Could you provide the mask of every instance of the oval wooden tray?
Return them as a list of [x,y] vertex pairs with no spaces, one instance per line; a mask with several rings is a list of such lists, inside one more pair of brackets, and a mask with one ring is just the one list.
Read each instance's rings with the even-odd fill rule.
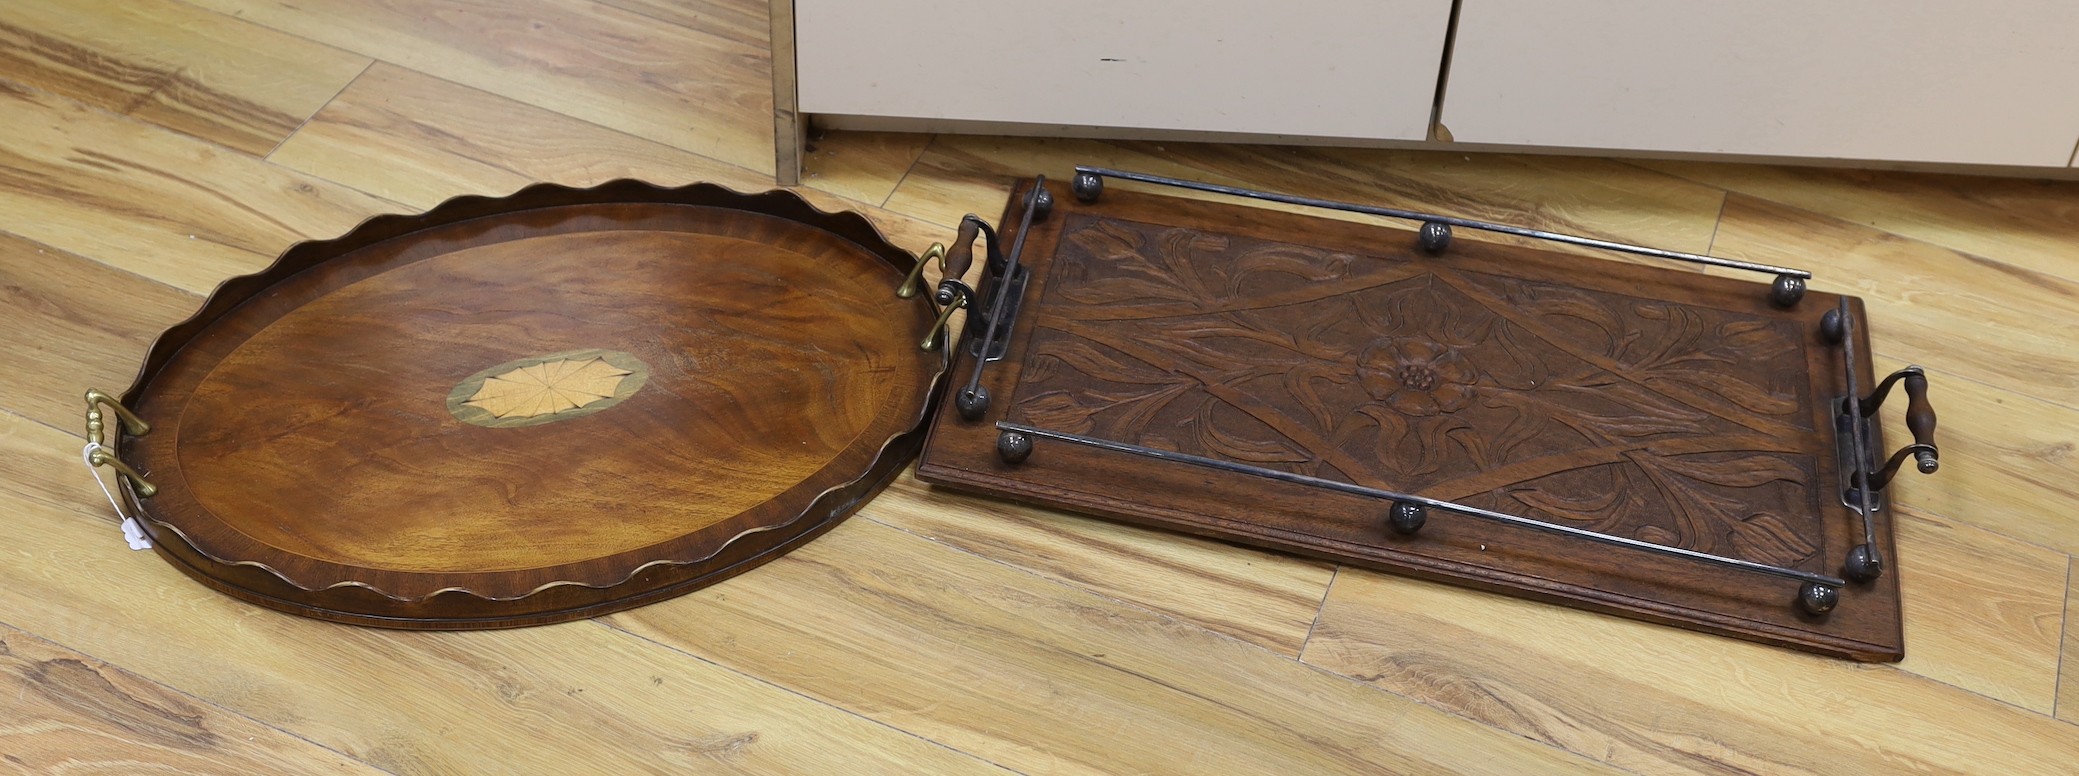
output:
[[161,556],[211,588],[270,608],[355,624],[410,628],[490,628],[558,622],[615,611],[687,592],[771,559],[827,529],[884,485],[915,453],[943,358],[916,348],[933,321],[928,304],[891,293],[916,258],[890,244],[859,214],[821,212],[788,191],[748,195],[705,184],[669,190],[625,179],[586,190],[540,184],[504,198],[459,197],[421,215],[377,217],[338,239],[295,245],[267,270],[224,283],[194,317],[162,335],[123,401],[154,428],[122,439],[117,453],[158,489],[149,499],[125,486]]

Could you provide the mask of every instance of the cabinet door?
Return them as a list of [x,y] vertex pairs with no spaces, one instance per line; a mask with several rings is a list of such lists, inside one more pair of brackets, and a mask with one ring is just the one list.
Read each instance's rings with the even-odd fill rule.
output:
[[2013,0],[1993,4],[1915,0],[1744,0],[1740,2],[1672,2],[1668,0],[1463,0],[1440,120],[1457,141],[1614,149],[2064,167],[2079,140],[2079,102],[2071,94],[2079,73],[2079,4],[2068,0]]
[[799,108],[802,112],[1105,127],[1281,134],[1347,138],[1423,139],[1427,134],[1451,0],[1046,0],[1041,2],[898,0],[795,0]]

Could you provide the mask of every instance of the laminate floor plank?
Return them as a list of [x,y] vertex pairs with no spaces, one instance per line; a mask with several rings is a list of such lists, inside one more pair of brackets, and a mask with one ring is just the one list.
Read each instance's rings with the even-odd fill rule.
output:
[[[933,135],[900,133],[841,132],[827,134],[810,140],[804,157],[802,185],[824,190],[866,203],[881,205],[891,198],[895,189],[924,152]],[[957,224],[957,218],[948,223]]]
[[1937,373],[1950,372],[2068,407],[2079,408],[2079,348],[2074,348],[2073,329],[2079,326],[2079,282],[1996,262],[1872,228],[1735,193],[1728,199],[1713,254],[1730,258],[1812,265],[1814,288],[1863,296],[1868,306],[1873,351],[1893,358],[1921,363]]
[[1907,655],[1897,668],[2047,715],[2053,710],[2058,685],[2060,640],[2064,614],[2063,584],[2069,556],[1951,521],[1928,516],[1907,508],[1898,524],[1900,555],[1893,569],[1900,575]]
[[[1501,728],[1642,773],[1896,774],[1910,772],[2010,774],[2063,774],[2079,757],[2079,726],[1886,665],[1858,664],[1443,585],[1347,569],[1337,577],[1303,660]],[[1931,590],[1932,585],[1913,584],[1913,632],[1962,624],[1929,617],[1928,594],[1967,599],[1979,590]],[[1919,542],[1901,547],[1902,564],[1932,562],[1942,554]],[[1953,600],[1936,608],[1968,609]],[[1909,656],[1922,645],[1908,638]]]
[[603,4],[660,21],[713,34],[760,48],[769,45],[770,29],[767,3],[738,0],[598,0]]
[[1809,211],[2073,281],[2079,281],[2079,182],[1827,168],[1640,160],[1634,164],[1723,189]]
[[172,0],[40,0],[0,4],[0,77],[55,93],[104,110],[138,118],[249,154],[263,156],[371,63],[371,59]]
[[904,476],[874,501],[873,520],[1154,611],[1293,657],[1298,656],[1335,568],[1330,564],[961,493]]
[[158,559],[128,549],[77,456],[78,438],[12,415],[0,415],[0,509],[14,529],[0,556],[7,584],[0,585],[0,607],[13,627],[50,636],[141,676],[393,772],[552,774],[727,771],[749,773],[1000,773],[992,764],[590,621],[516,630],[460,633],[399,632],[330,624],[260,609],[209,590]]
[[378,63],[340,94],[268,158],[277,164],[424,210],[460,194],[503,196],[538,181],[583,187],[632,176],[668,186],[703,180],[750,188],[769,176],[387,63]]
[[586,0],[193,0],[197,5],[285,32],[768,174],[773,165],[769,55],[764,45],[735,38],[731,32],[689,28]]
[[1304,665],[1266,650],[898,531],[871,519],[886,508],[876,502],[832,533],[716,590],[608,617],[618,627],[1027,773],[1219,773],[1223,774],[1536,773],[1608,772],[1584,759]]
[[380,774],[381,770],[152,683],[116,667],[5,626],[0,626],[0,697],[12,699],[0,721],[0,772],[27,774],[84,773],[131,774]]
[[[274,163],[423,210],[460,194],[505,195],[537,181],[584,187],[620,178],[635,178],[666,186],[708,181],[748,192],[774,187],[769,175],[637,137],[531,105],[380,62],[338,96],[269,158]],[[933,241],[950,240],[953,229],[879,209],[869,202],[842,196],[842,191],[865,188],[867,197],[881,190],[874,173],[860,169],[858,177],[831,175],[816,186],[794,189],[825,210],[862,210],[898,243],[918,252]],[[880,175],[892,191],[894,177]]]
[[0,365],[0,408],[60,428],[83,427],[84,391],[90,387],[118,393],[131,383],[147,346],[160,332],[192,314],[202,301],[199,296],[16,236],[0,234],[0,333]]
[[[378,61],[269,157],[274,163],[422,209],[468,193],[499,197],[543,180],[582,187],[630,177],[666,186],[707,181],[750,192],[773,187],[771,176],[584,121]],[[897,146],[869,137],[836,143],[825,158],[886,158],[883,163],[831,164],[839,169],[795,190],[827,210],[867,210],[886,231],[915,243],[915,251],[937,239],[951,239],[952,231],[874,208],[889,193],[906,165]]]
[[403,209],[398,205],[150,124],[104,112],[48,92],[0,80],[0,159],[0,211],[9,214],[0,229],[191,292],[206,293],[227,277],[261,269],[290,244],[306,239],[335,237],[369,216]]

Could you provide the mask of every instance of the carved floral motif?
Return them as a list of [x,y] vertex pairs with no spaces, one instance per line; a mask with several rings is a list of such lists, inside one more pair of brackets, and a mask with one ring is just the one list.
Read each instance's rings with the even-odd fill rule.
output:
[[1134,223],[1083,218],[1068,224],[1011,413],[1035,425],[1429,495],[1694,549],[1793,565],[1815,558],[1814,462],[1781,441],[1811,428],[1798,371],[1752,368],[1803,356],[1796,327],[1755,316],[1454,269],[1447,261],[1402,261]]
[[1405,338],[1387,338],[1374,342],[1357,360],[1357,374],[1359,381],[1371,396],[1402,414],[1418,417],[1455,412],[1471,402],[1476,374],[1465,358],[1456,350],[1419,339]]

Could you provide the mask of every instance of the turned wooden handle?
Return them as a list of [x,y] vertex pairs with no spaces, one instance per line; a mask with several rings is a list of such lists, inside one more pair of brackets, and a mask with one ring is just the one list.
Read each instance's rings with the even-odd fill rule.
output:
[[1924,473],[1932,473],[1938,466],[1934,434],[1937,422],[1937,416],[1927,396],[1927,382],[1924,374],[1916,370],[1903,376],[1903,385],[1909,401],[1905,416],[1906,424],[1917,445],[1923,445],[1929,448],[1916,451],[1915,456],[1918,468]]
[[947,250],[943,280],[954,280],[962,278],[969,270],[973,261],[973,245],[981,226],[980,222],[972,219],[963,219],[952,243]]

